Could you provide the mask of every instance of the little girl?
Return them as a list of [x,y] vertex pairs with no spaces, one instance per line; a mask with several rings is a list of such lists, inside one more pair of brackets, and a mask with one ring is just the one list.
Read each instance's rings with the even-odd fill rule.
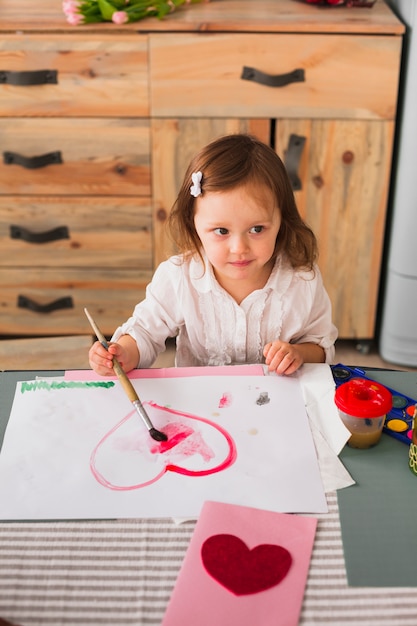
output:
[[100,375],[113,374],[112,357],[117,357],[126,372],[137,367],[148,368],[163,350],[167,337],[176,337],[176,366],[221,365],[265,362],[270,370],[280,374],[292,374],[305,362],[332,362],[337,331],[331,321],[331,305],[316,264],[317,248],[315,236],[299,215],[290,182],[283,163],[273,150],[252,136],[237,134],[217,139],[201,150],[190,163],[168,222],[179,253],[159,265],[146,291],[146,298],[136,306],[131,318],[115,331],[108,351],[97,341],[89,351],[90,366]]

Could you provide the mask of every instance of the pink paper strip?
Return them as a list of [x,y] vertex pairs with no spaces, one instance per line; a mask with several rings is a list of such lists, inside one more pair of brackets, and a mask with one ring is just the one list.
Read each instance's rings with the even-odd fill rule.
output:
[[[172,378],[183,377],[206,376],[264,376],[263,366],[259,364],[252,365],[223,366],[215,367],[208,366],[196,367],[179,367],[161,368],[139,369],[132,370],[129,374],[129,379],[156,378]],[[115,377],[101,377],[92,370],[67,370],[65,373],[65,380],[81,381],[100,380],[107,380],[118,379]]]

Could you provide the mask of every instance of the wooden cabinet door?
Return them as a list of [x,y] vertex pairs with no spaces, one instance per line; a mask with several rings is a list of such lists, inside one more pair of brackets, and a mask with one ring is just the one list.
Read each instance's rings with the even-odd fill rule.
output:
[[298,176],[301,182],[301,189],[295,192],[297,203],[301,214],[314,231],[318,239],[320,252],[319,263],[332,304],[334,321],[342,338],[373,338],[379,285],[394,127],[392,121],[337,120],[277,120],[274,144],[278,154],[285,160],[291,135],[306,138],[299,165]]

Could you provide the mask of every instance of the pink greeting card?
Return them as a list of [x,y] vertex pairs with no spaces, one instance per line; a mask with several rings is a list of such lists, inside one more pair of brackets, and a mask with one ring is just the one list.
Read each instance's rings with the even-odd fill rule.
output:
[[298,625],[317,524],[317,519],[216,502],[208,501],[203,506],[169,602],[162,626],[214,626],[291,626]]

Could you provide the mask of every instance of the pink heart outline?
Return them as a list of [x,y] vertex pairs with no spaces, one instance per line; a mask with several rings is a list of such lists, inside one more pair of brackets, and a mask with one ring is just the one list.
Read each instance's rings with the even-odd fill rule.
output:
[[[126,422],[133,417],[137,416],[136,412],[132,411],[121,420],[109,431],[103,436],[93,450],[90,457],[90,469],[96,480],[104,486],[110,489],[118,491],[124,491],[137,489],[151,485],[157,481],[168,471],[177,473],[192,477],[199,476],[205,476],[222,471],[232,465],[235,461],[237,457],[237,452],[236,445],[233,439],[227,431],[219,425],[210,420],[187,413],[166,407],[162,407],[154,402],[151,401],[143,403],[161,411],[184,418],[203,423],[214,428],[223,435],[227,442],[229,451],[226,457],[218,466],[203,470],[190,470],[175,464],[169,463],[163,467],[159,473],[151,479],[142,483],[131,485],[115,485],[105,478],[105,476],[96,468],[96,460],[97,454],[103,444]],[[159,445],[163,454],[164,442],[158,443],[152,440],[153,445]]]

